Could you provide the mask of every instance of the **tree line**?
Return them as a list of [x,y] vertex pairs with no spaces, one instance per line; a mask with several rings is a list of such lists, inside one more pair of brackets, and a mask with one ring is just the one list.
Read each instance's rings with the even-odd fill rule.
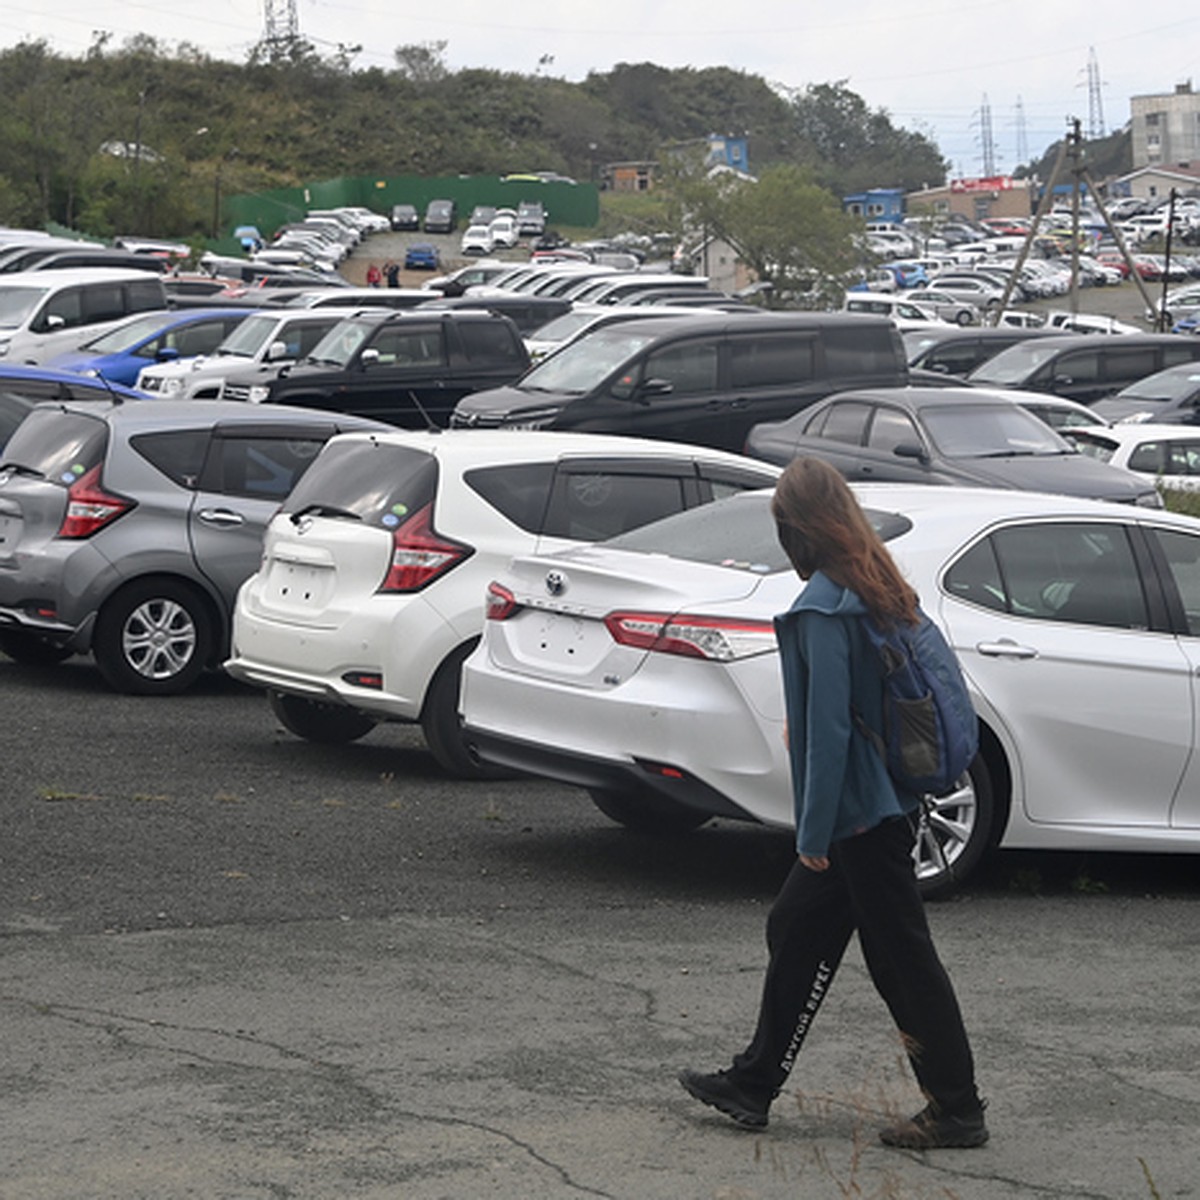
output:
[[397,47],[392,68],[355,69],[356,46],[323,55],[302,39],[254,49],[243,64],[215,59],[188,44],[169,46],[145,36],[117,45],[100,33],[83,57],[61,57],[40,41],[26,41],[0,54],[0,225],[43,227],[53,222],[99,238],[127,233],[192,240],[212,233],[214,195],[287,187],[344,175],[494,173],[551,169],[581,180],[596,179],[605,161],[660,160],[673,149],[715,133],[747,137],[752,171],[773,173],[831,199],[872,186],[912,189],[944,182],[948,165],[928,135],[895,126],[886,110],[871,108],[840,80],[787,88],[727,67],[667,69],[650,63],[621,64],[576,83],[539,73],[532,76],[484,69],[448,70],[442,42]]

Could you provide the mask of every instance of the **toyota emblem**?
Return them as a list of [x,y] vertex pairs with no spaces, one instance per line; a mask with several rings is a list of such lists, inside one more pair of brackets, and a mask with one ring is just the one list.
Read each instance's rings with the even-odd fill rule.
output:
[[546,589],[548,594],[553,597],[561,596],[567,590],[567,579],[565,575],[562,571],[556,569],[549,572],[546,577],[545,582]]

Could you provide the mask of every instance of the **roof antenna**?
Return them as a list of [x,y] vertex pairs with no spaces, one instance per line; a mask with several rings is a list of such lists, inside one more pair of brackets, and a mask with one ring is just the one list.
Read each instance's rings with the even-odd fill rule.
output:
[[414,405],[425,420],[427,431],[433,433],[439,433],[443,432],[442,428],[431,418],[428,412],[419,399],[415,391],[409,390],[408,394]]

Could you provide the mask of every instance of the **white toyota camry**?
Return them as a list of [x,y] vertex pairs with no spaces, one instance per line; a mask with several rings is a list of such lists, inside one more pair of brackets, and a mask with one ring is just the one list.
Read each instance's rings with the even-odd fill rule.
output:
[[[917,847],[917,868],[927,895],[945,892],[965,878],[991,847],[1197,852],[1200,842],[1200,521],[1160,511],[1041,494],[863,484],[856,492],[932,616],[942,624],[963,665],[981,724],[981,753],[956,790],[936,800]],[[461,703],[466,739],[487,760],[585,787],[603,813],[630,827],[660,832],[692,828],[717,815],[788,827],[793,820],[783,737],[783,699],[772,618],[790,605],[799,585],[776,542],[767,492],[754,492],[663,520],[603,543],[554,555],[520,557],[490,586],[485,637],[463,668]]]

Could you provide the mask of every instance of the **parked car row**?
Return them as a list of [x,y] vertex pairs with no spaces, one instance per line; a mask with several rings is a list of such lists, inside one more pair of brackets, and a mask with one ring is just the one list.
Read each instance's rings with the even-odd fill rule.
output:
[[[218,665],[263,690],[284,727],[311,740],[355,741],[383,719],[418,723],[441,765],[466,777],[517,768],[584,785],[607,814],[635,828],[686,829],[717,813],[785,825],[790,820],[778,726],[778,672],[770,616],[786,607],[797,581],[780,558],[762,491],[795,452],[840,456],[842,470],[922,482],[880,489],[871,509],[966,660],[985,733],[983,754],[952,795],[938,798],[922,841],[924,885],[936,892],[965,877],[991,844],[1130,844],[1123,827],[1139,827],[1141,848],[1196,849],[1185,809],[1161,800],[1171,768],[1186,788],[1198,705],[1176,709],[1170,752],[1124,809],[1093,804],[1097,748],[1067,719],[1064,700],[1087,661],[1096,704],[1118,703],[1118,686],[1093,664],[1119,660],[1140,700],[1155,706],[1194,682],[1196,524],[1156,511],[1157,483],[1075,449],[1112,431],[1060,397],[1087,374],[1112,390],[1122,370],[1190,364],[1200,343],[1180,336],[1084,338],[1046,331],[1016,343],[1095,356],[1066,361],[1019,389],[909,388],[910,370],[894,321],[873,315],[746,312],[698,280],[580,264],[515,267],[457,301],[411,288],[429,307],[386,310],[334,291],[236,315],[240,323],[208,357],[146,366],[147,393],[199,396],[207,378],[264,405],[188,399],[116,403],[63,393],[23,418],[0,459],[0,647],[22,662],[51,664],[87,652],[116,689],[168,696]],[[533,366],[514,316],[518,303],[598,319]],[[1194,452],[1163,451],[1162,426],[1140,425],[1160,473]],[[1141,726],[1109,740],[1140,770],[1150,737]],[[1058,718],[1060,765],[1045,763],[1053,748],[1029,714]],[[1012,677],[1024,654],[982,651],[983,642],[1031,647],[1036,668]],[[1068,443],[1029,415],[1039,403],[1081,441]],[[797,433],[781,450],[765,448],[771,425]],[[1051,494],[1067,492],[1126,500],[1111,506]],[[1116,599],[1089,596],[1090,567]],[[993,332],[945,326],[954,338]],[[951,505],[932,483],[957,488]]]

